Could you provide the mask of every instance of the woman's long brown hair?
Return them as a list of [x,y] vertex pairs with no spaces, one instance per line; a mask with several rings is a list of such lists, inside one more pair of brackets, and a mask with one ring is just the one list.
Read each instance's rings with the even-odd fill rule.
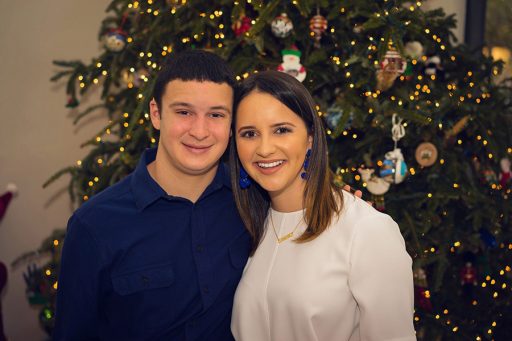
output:
[[234,107],[235,111],[232,126],[232,132],[229,154],[232,186],[234,196],[238,210],[245,225],[253,239],[252,255],[260,243],[265,231],[265,222],[270,208],[270,197],[266,191],[253,181],[249,188],[243,189],[239,186],[240,170],[240,163],[237,153],[235,134],[236,120],[236,110],[241,101],[251,93],[255,91],[271,95],[285,105],[302,119],[313,139],[303,200],[305,211],[305,220],[308,226],[304,233],[294,241],[299,243],[313,240],[326,230],[334,217],[338,215],[343,206],[343,197],[339,188],[335,185],[333,173],[329,168],[327,145],[323,123],[317,114],[313,100],[308,90],[297,80],[293,77],[284,73],[275,71],[265,71],[254,74],[245,80],[237,90]]

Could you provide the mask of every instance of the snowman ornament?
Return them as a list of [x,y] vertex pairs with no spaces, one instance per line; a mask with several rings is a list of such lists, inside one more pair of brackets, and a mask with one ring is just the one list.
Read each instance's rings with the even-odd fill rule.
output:
[[302,83],[306,77],[306,70],[304,66],[300,62],[301,53],[295,46],[290,49],[285,49],[281,51],[282,57],[283,62],[278,66],[277,70],[288,74],[294,77]]

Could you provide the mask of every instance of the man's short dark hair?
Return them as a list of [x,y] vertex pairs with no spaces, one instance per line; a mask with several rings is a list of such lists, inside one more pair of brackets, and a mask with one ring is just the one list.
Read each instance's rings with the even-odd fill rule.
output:
[[236,85],[235,75],[225,60],[213,53],[202,50],[188,50],[175,54],[171,54],[167,59],[161,70],[159,72],[156,79],[153,91],[153,96],[159,108],[161,108],[162,102],[162,97],[168,83],[176,79],[184,81],[197,81],[201,82],[208,81],[220,84],[226,83],[234,89]]

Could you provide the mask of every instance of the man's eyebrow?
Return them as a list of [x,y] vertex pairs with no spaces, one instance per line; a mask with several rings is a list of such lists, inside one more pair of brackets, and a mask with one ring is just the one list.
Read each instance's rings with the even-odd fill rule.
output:
[[231,109],[225,106],[221,105],[217,106],[214,106],[209,109],[214,110],[222,110],[228,112],[226,113],[231,113]]
[[[191,104],[187,102],[173,102],[169,104],[169,108],[178,107],[192,108],[195,107]],[[217,105],[219,106],[215,106],[208,108],[211,110],[221,110],[231,114],[231,110],[229,107],[222,105]]]
[[169,104],[169,107],[176,107],[180,106],[189,108],[193,107],[192,104],[185,102],[173,102]]

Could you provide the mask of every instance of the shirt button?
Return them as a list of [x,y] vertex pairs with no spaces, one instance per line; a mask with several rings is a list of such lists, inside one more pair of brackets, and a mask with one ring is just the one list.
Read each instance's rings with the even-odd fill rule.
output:
[[199,253],[201,253],[204,249],[203,245],[199,244],[196,246],[196,251]]
[[203,293],[208,294],[209,292],[209,287],[208,286],[204,286],[203,289]]

